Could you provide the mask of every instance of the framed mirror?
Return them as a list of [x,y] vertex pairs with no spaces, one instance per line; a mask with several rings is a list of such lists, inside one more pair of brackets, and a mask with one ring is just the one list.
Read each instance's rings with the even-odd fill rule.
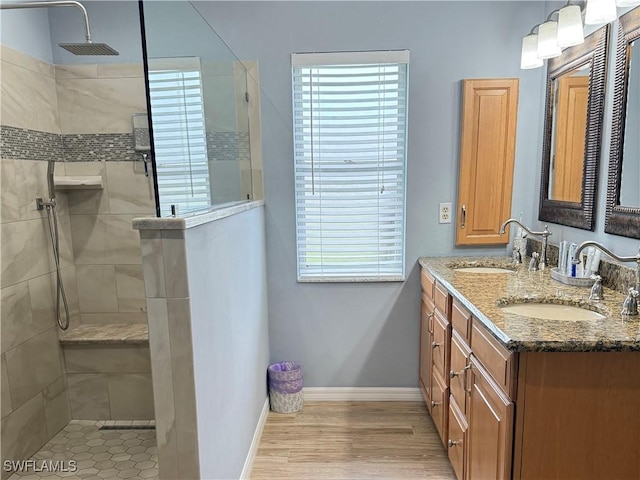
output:
[[590,230],[594,229],[595,205],[604,108],[604,96],[606,77],[606,56],[608,36],[608,25],[589,35],[583,44],[566,49],[559,57],[548,60],[546,102],[539,216],[539,220]]
[[605,232],[640,239],[640,6],[628,12],[620,18],[620,23],[617,39],[612,130],[609,165]]

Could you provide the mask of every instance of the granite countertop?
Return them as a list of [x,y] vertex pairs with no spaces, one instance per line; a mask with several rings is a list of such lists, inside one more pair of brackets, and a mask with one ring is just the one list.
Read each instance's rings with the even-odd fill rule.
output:
[[[588,300],[590,288],[568,286],[551,279],[549,267],[545,271],[528,272],[528,258],[513,273],[493,274],[479,274],[453,270],[457,268],[474,265],[513,268],[510,257],[424,257],[419,259],[420,265],[433,275],[458,300],[510,351],[640,351],[640,316],[623,318],[620,313],[625,296],[608,288],[603,289],[604,301],[592,302]],[[499,302],[522,303],[531,302],[569,304],[596,311],[604,315],[604,319],[583,321],[561,321],[537,319],[504,312],[498,307]]]
[[63,333],[60,337],[60,343],[64,345],[81,344],[148,344],[149,338],[147,324],[85,324],[73,328]]

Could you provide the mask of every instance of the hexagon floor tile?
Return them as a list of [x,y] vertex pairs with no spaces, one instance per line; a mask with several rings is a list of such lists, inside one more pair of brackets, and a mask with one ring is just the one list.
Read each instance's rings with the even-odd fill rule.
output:
[[[158,480],[157,450],[155,446],[155,431],[143,429],[98,430],[104,422],[96,422],[72,420],[68,425],[46,444],[31,459],[34,463],[27,464],[31,467],[22,472],[16,472],[7,480],[48,479],[54,480],[61,479],[70,480],[88,478],[103,479]],[[71,470],[70,460],[75,462],[76,471],[58,472],[47,471],[45,466],[56,466]],[[33,470],[35,465],[38,471]]]

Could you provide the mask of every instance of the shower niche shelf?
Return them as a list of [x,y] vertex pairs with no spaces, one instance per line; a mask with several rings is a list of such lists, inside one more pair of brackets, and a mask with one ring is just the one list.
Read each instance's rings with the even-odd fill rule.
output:
[[54,185],[57,190],[70,190],[93,189],[100,190],[98,189],[103,189],[103,177],[99,175],[93,176],[73,175],[75,176],[63,176],[54,178]]

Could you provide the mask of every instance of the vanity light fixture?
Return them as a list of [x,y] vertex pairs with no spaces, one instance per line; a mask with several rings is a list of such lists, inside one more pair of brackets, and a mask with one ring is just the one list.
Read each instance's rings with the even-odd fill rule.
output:
[[617,17],[616,0],[587,0],[585,19],[585,24],[592,25],[597,25],[606,24],[616,20]]
[[567,4],[567,5],[560,9],[558,15],[558,31],[557,42],[559,47],[564,48],[577,45],[584,43],[584,30],[582,20],[582,12],[580,6]]
[[557,57],[562,54],[562,50],[558,43],[558,22],[548,19],[547,21],[539,26],[538,33],[537,55],[539,59],[547,59]]
[[532,69],[542,67],[544,63],[542,59],[538,58],[537,52],[538,48],[538,34],[533,31],[539,26],[537,24],[526,37],[524,37],[522,42],[521,65],[521,69]]

